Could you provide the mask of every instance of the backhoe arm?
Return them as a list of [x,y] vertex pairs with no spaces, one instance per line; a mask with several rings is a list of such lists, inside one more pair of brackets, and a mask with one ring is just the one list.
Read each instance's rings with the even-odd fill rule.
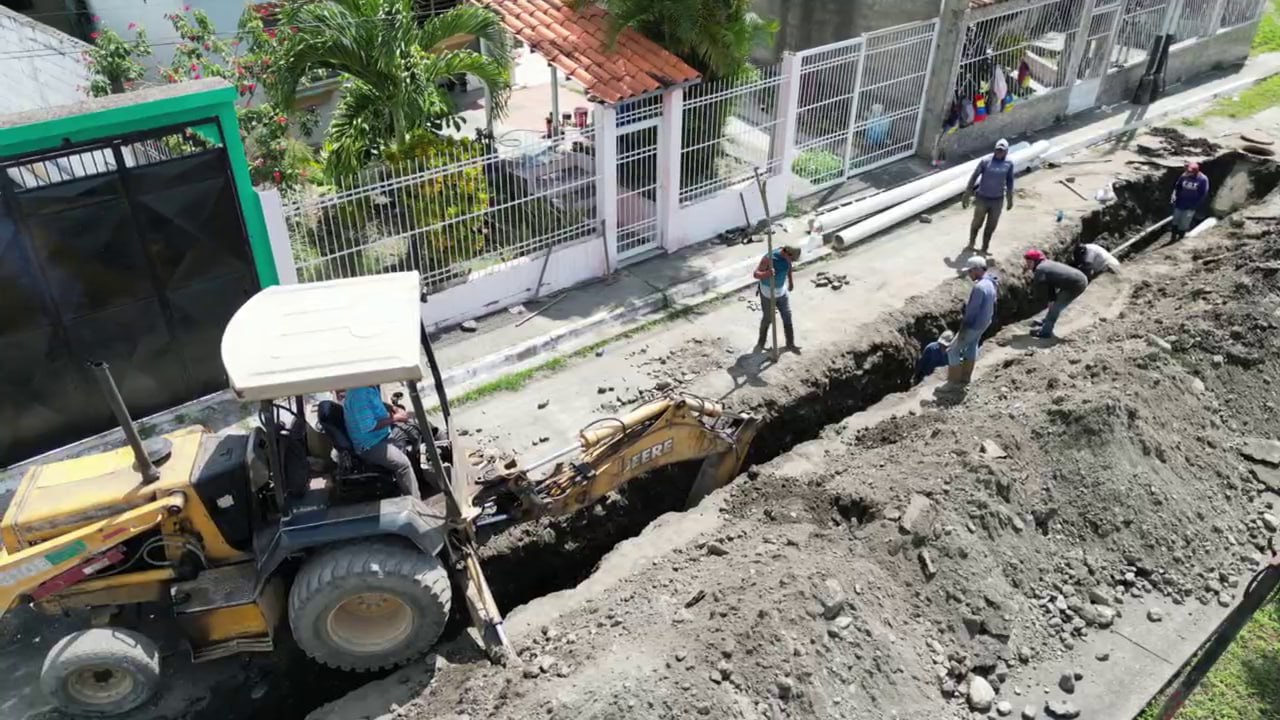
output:
[[673,395],[645,404],[622,417],[603,419],[588,426],[580,433],[578,446],[557,454],[541,465],[558,460],[547,475],[539,479],[531,479],[528,473],[540,467],[523,468],[503,475],[499,492],[507,491],[519,497],[516,507],[506,510],[513,520],[523,521],[546,515],[565,515],[590,505],[639,476],[668,465],[699,459],[704,461],[689,499],[692,503],[733,479],[740,469],[759,423],[755,417],[725,412],[719,404],[693,396]]
[[173,493],[112,517],[94,523],[57,538],[34,545],[11,555],[0,550],[0,617],[15,605],[20,597],[37,594],[47,582],[49,589],[72,584],[79,578],[87,577],[109,565],[110,552],[123,542],[158,525],[168,515],[180,513],[185,504],[185,494]]

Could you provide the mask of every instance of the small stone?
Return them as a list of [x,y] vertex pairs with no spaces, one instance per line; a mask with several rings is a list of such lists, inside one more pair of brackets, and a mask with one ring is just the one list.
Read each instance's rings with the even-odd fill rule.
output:
[[1032,658],[1032,654],[1030,648],[1026,646],[1020,646],[1017,651],[1019,661],[1025,664],[1030,662]]
[[1279,527],[1280,529],[1280,522],[1274,514],[1263,512],[1260,517],[1264,527],[1270,532],[1276,532]]
[[1065,672],[1061,674],[1058,684],[1058,687],[1064,692],[1069,694],[1074,693],[1076,688],[1075,679],[1072,673],[1068,672]]
[[710,715],[712,711],[712,707],[710,703],[703,702],[695,704],[695,710],[698,715],[705,716]]
[[1100,662],[1107,662],[1110,658],[1110,653],[1106,651],[1100,651],[1095,654],[1095,659]]
[[1008,621],[1001,616],[996,614],[990,614],[982,620],[982,628],[987,634],[999,639],[1008,639],[1011,635],[1011,630]]
[[994,441],[988,439],[981,442],[981,454],[994,459],[1008,458],[1008,454]]
[[476,332],[479,328],[478,323],[474,320],[466,320],[460,324],[460,329],[465,332]]
[[1049,717],[1061,720],[1071,720],[1080,716],[1081,712],[1072,702],[1064,701],[1046,701],[1045,708],[1045,712]]
[[729,550],[719,543],[714,541],[706,543],[706,552],[710,555],[720,557],[726,556],[729,554]]
[[1164,618],[1164,612],[1161,608],[1153,607],[1148,610],[1147,615],[1147,619],[1151,622],[1161,622]]
[[541,410],[549,406],[550,402],[549,398],[541,401],[537,404],[537,409]]
[[1222,592],[1217,597],[1217,601],[1220,606],[1226,608],[1232,606],[1233,602],[1232,594],[1228,592]]
[[938,569],[933,558],[931,553],[927,550],[921,550],[919,554],[919,561],[923,572],[927,579],[931,579],[937,575]]
[[674,656],[677,662],[683,662],[687,656],[687,652],[683,650],[679,650],[675,652]]
[[847,601],[847,596],[843,588],[838,581],[833,578],[827,578],[815,592],[815,597],[822,606],[824,619],[831,620],[835,619],[842,613]]
[[794,691],[794,683],[789,677],[781,677],[774,682],[778,693],[778,697],[785,700],[790,698]]
[[1170,343],[1159,337],[1154,335],[1148,334],[1146,338],[1148,343],[1149,344],[1164,353],[1172,353],[1173,349]]
[[597,393],[602,395],[608,393],[610,389],[606,386],[602,385],[597,387]]
[[967,697],[970,708],[979,712],[986,712],[990,710],[995,700],[995,691],[985,679],[979,676],[974,676],[969,680]]
[[604,348],[600,348],[595,351],[595,356],[598,357],[603,357],[605,354],[605,350]]
[[1011,715],[1013,709],[1012,704],[1008,701],[1001,701],[996,704],[996,711],[1001,717]]
[[932,216],[925,214],[921,214],[918,219],[920,223],[927,224],[932,224],[933,220]]
[[542,671],[538,665],[532,664],[526,664],[522,672],[524,678],[533,679],[539,677]]
[[1021,712],[1021,716],[1022,720],[1033,720],[1037,717],[1038,711],[1036,707],[1032,705],[1026,705]]

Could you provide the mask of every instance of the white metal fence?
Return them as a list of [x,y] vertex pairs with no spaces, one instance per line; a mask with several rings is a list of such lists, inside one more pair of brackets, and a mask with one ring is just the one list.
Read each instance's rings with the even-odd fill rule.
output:
[[1125,7],[1125,11],[1114,39],[1109,63],[1116,68],[1146,62],[1156,40],[1163,32],[1168,5],[1166,0],[1127,0]]
[[1011,107],[1020,101],[1051,90],[1069,85],[1074,79],[1070,75],[1070,55],[1076,35],[1081,29],[1084,0],[1048,0],[1008,11],[968,23],[961,49],[955,90],[960,98],[973,102],[976,121]]
[[330,193],[298,200],[284,207],[298,278],[304,282],[414,269],[422,274],[424,287],[431,288],[468,276],[472,272],[596,233],[595,210],[596,173],[592,128],[572,130],[556,140],[500,140],[492,145],[469,141],[447,142],[402,161],[390,163],[339,183]]
[[938,22],[934,20],[890,28],[860,37],[797,53],[800,62],[794,160],[791,169],[795,177],[791,195],[802,196],[894,160],[914,154],[918,143],[924,99],[935,43]]
[[1259,20],[1265,12],[1269,0],[1223,0],[1221,14],[1217,26],[1220,31],[1243,25]]
[[685,90],[681,123],[680,180],[679,203],[685,205],[752,179],[756,167],[771,175],[776,174],[780,163],[779,154],[773,151],[773,143],[780,117],[781,63],[751,70],[742,77],[701,83]]

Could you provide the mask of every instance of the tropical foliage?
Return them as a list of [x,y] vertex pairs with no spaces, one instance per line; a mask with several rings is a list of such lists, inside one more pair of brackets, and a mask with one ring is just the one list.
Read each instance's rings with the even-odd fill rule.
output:
[[[734,77],[748,67],[748,60],[753,50],[770,45],[779,26],[776,21],[763,19],[753,11],[751,0],[600,0],[599,4],[613,16],[612,39],[625,28],[637,30],[697,69],[708,79]],[[577,6],[582,7],[593,0],[574,0]]]
[[113,30],[108,29],[91,33],[92,47],[84,53],[83,58],[90,73],[90,81],[87,90],[92,97],[99,97],[126,92],[145,76],[145,69],[137,59],[151,55],[152,51],[144,29],[131,23],[128,29],[134,33],[133,40],[125,40]]
[[[310,74],[335,73],[342,79],[344,93],[328,130],[325,145],[325,165],[332,176],[350,174],[378,159],[386,148],[406,142],[419,130],[436,131],[458,126],[457,110],[442,84],[465,73],[475,77],[488,88],[500,116],[510,84],[510,41],[498,17],[489,11],[466,3],[440,15],[425,17],[416,12],[413,0],[296,0],[280,4],[275,11],[280,26],[292,31],[250,45],[274,47],[275,65],[266,83],[269,99],[279,107],[292,107],[300,86]],[[487,45],[486,55],[462,46],[477,37]],[[293,28],[305,28],[305,32],[292,32]]]

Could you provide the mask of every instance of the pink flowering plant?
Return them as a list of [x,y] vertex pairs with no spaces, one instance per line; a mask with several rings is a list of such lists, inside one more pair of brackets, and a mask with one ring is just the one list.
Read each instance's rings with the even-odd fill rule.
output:
[[133,39],[127,40],[111,29],[95,30],[90,36],[93,42],[92,47],[83,53],[83,60],[90,74],[90,82],[86,89],[91,97],[98,97],[125,92],[133,88],[146,75],[146,70],[138,60],[153,54],[144,28],[131,23],[129,29],[134,35]]

